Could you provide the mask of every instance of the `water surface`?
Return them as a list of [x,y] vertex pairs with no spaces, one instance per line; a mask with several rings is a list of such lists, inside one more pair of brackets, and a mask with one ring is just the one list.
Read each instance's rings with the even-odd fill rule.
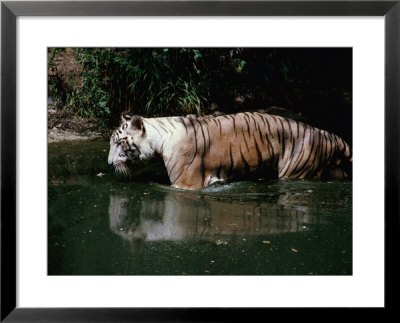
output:
[[160,161],[147,162],[134,166],[131,179],[118,178],[107,165],[108,141],[53,143],[48,146],[48,275],[352,275],[352,183],[347,181],[263,180],[218,184],[197,192],[174,189],[169,186],[165,171]]

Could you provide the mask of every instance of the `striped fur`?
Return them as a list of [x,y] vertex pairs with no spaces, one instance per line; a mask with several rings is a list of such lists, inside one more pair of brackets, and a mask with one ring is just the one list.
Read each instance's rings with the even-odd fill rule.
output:
[[303,123],[285,118],[266,114],[247,112],[216,117],[197,117],[193,116],[181,117],[147,118],[124,116],[122,126],[112,134],[110,145],[109,163],[115,165],[138,159],[147,159],[156,154],[162,155],[172,186],[187,189],[201,189],[217,181],[236,179],[246,179],[252,175],[258,177],[267,175],[282,178],[348,178],[351,174],[352,151],[348,144],[342,139],[334,134],[315,128]]

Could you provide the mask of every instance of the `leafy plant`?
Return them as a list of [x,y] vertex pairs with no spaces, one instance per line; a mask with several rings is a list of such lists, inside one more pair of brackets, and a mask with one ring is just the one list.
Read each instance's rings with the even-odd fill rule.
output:
[[[57,98],[64,92],[64,108],[81,116],[95,118],[103,125],[118,119],[121,112],[126,111],[146,116],[154,116],[196,114],[208,113],[211,103],[223,110],[231,110],[237,99],[259,88],[266,89],[277,80],[281,83],[290,81],[290,61],[277,50],[238,49],[220,48],[211,49],[181,48],[90,48],[61,49],[53,49],[49,57],[49,70],[54,77],[49,79],[49,94]],[[76,65],[81,68],[68,70],[61,77],[55,61],[56,57],[66,51],[73,52]],[[247,104],[255,104],[252,100],[246,100]]]

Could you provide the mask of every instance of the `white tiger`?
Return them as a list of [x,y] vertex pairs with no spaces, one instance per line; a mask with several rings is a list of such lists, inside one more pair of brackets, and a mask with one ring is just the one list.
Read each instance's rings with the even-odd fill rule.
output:
[[139,116],[122,115],[122,125],[111,136],[108,163],[115,166],[116,171],[125,174],[129,173],[128,163],[140,159],[147,159],[157,154],[162,155],[172,186],[185,189],[201,189],[215,182],[233,179],[246,179],[255,174],[259,176],[266,174],[281,178],[319,178],[323,177],[346,178],[351,176],[352,151],[349,145],[341,138],[329,132],[312,127],[304,123],[273,115],[247,112],[216,117],[183,117],[143,118]]

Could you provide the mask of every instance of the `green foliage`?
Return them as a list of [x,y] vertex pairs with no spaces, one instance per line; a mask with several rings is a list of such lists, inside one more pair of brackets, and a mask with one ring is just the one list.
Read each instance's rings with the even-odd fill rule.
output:
[[207,102],[206,97],[209,95],[207,86],[203,81],[203,76],[198,67],[198,63],[201,58],[200,51],[189,49],[182,49],[135,49],[119,51],[115,58],[119,66],[120,70],[124,71],[124,84],[120,83],[120,88],[127,89],[130,103],[132,104],[134,112],[139,111],[146,115],[150,115],[159,116],[169,114],[177,114],[200,113]]
[[[296,49],[249,48],[245,49],[214,48],[89,48],[61,49],[49,49],[49,73],[53,74],[49,79],[49,95],[62,102],[64,108],[81,116],[98,119],[101,124],[105,125],[111,121],[117,121],[121,112],[126,111],[145,116],[155,116],[197,114],[209,113],[212,107],[224,112],[234,112],[239,110],[264,109],[270,105],[279,105],[288,106],[293,102],[291,84],[296,73],[302,73],[301,64],[293,65],[293,57],[306,57],[307,52]],[[64,54],[70,55],[64,61],[75,60],[75,68],[67,67],[63,73],[56,63],[56,58]]]
[[96,119],[101,125],[108,126],[119,123],[121,112],[126,111],[147,117],[194,114],[206,114],[218,111],[228,113],[261,109],[265,110],[272,106],[282,107],[293,115],[299,115],[316,120],[315,125],[326,129],[337,128],[336,124],[351,124],[352,72],[352,48],[73,48],[48,48],[48,92],[50,104],[78,115]]
[[81,116],[97,118],[104,124],[108,122],[112,116],[117,116],[123,111],[132,111],[137,114],[148,116],[158,116],[176,114],[202,113],[206,105],[209,94],[209,85],[206,81],[207,75],[200,67],[202,63],[202,55],[200,51],[195,49],[154,49],[146,48],[142,49],[104,48],[78,48],[74,50],[77,63],[82,67],[80,74],[75,76],[70,72],[63,85],[54,62],[54,57],[64,49],[54,49],[49,58],[49,69],[54,75],[49,81],[49,95],[56,98],[60,97],[61,92],[66,92],[65,109],[75,112]]

